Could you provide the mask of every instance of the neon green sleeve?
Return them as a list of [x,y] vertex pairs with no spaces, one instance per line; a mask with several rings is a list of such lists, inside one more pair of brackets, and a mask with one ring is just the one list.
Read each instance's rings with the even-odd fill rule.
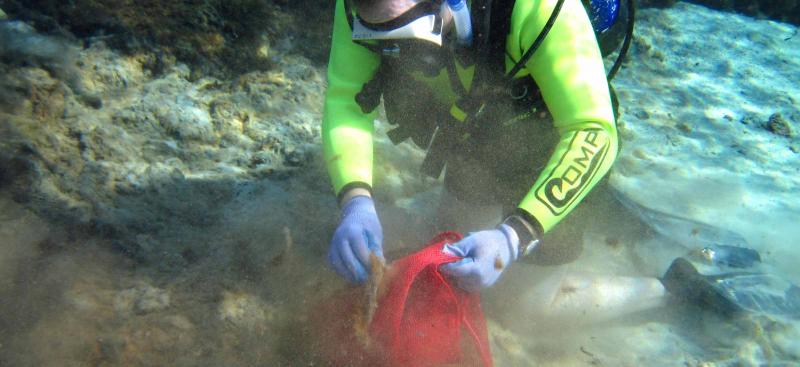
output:
[[351,41],[351,32],[344,9],[343,0],[337,0],[331,49],[328,67],[328,83],[323,114],[322,131],[323,152],[328,172],[337,195],[346,184],[354,182],[361,182],[372,185],[372,144],[373,122],[377,113],[364,114],[354,99],[365,83],[372,78],[379,64],[379,56]]
[[[546,233],[574,208],[609,170],[616,156],[618,147],[616,127],[602,57],[588,16],[580,0],[565,0],[561,11],[548,36],[518,76],[530,74],[541,89],[544,100],[553,117],[554,124],[560,135],[560,140],[550,160],[530,191],[519,204],[519,208],[531,214],[541,225]],[[541,31],[551,14],[557,0],[517,0],[512,15],[511,28],[507,42],[507,51],[514,60],[519,60]],[[513,62],[507,58],[507,71]]]

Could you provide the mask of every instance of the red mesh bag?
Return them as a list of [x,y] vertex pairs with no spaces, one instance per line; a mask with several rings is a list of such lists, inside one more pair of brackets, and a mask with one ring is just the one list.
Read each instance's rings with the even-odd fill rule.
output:
[[439,272],[438,266],[461,259],[441,252],[443,245],[461,240],[462,235],[452,232],[446,232],[437,236],[423,249],[393,263],[385,276],[377,306],[368,327],[369,345],[365,346],[356,336],[352,317],[332,322],[331,316],[337,313],[356,314],[362,299],[351,291],[326,302],[314,313],[326,319],[320,319],[327,327],[319,335],[322,349],[317,351],[329,366],[492,366],[486,326],[478,293],[468,293],[453,285]]

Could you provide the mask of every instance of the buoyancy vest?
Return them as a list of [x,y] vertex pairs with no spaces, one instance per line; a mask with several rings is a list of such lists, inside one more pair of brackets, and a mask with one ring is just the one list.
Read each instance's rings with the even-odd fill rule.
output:
[[[508,72],[505,68],[505,38],[509,31],[509,21],[516,0],[473,0],[470,9],[475,38],[470,48],[456,47],[452,41],[441,47],[426,47],[423,67],[410,67],[403,65],[378,45],[362,44],[381,55],[381,63],[375,75],[356,96],[356,101],[364,113],[372,112],[379,104],[382,96],[388,122],[395,127],[387,133],[392,142],[397,144],[411,138],[418,146],[428,149],[421,171],[431,177],[439,177],[444,167],[447,153],[457,146],[463,150],[463,143],[480,136],[479,129],[493,128],[495,124],[483,120],[482,116],[491,116],[492,120],[498,120],[498,112],[506,112],[504,119],[520,119],[546,108],[536,83],[529,77],[515,78],[544,39],[557,17],[564,0],[559,0],[545,27],[530,47]],[[635,10],[634,0],[627,0],[620,6],[620,0],[581,0],[595,27],[595,34],[604,56],[618,49],[619,53],[607,76],[609,83],[619,69],[632,39]],[[353,12],[345,0],[345,9],[352,30]],[[617,100],[612,88],[611,95],[615,115],[617,108]],[[451,101],[441,97],[442,87],[448,90]],[[430,81],[439,78],[438,88],[434,88]],[[621,17],[625,22],[615,21]]]

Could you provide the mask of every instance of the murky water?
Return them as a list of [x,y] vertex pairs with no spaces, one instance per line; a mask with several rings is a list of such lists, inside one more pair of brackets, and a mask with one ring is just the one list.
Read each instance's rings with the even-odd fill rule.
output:
[[[214,33],[222,25],[202,19],[204,38],[187,33],[181,41],[205,45],[192,68],[160,54],[149,54],[130,44],[127,54],[103,42],[116,36],[92,33],[83,48],[20,23],[0,19],[2,33],[0,55],[17,61],[0,63],[0,284],[0,366],[326,366],[348,349],[348,336],[325,333],[333,324],[355,332],[355,313],[344,311],[343,295],[361,295],[328,268],[325,257],[338,210],[322,165],[319,136],[325,69],[297,53],[308,48],[324,60],[325,46],[295,44],[329,29],[309,29],[310,35],[283,34],[271,28],[262,35],[241,32],[245,44]],[[608,179],[550,234],[535,258],[512,264],[497,284],[481,294],[496,366],[800,366],[800,323],[797,315],[765,309],[729,315],[716,303],[691,300],[678,288],[667,289],[662,281],[675,258],[686,257],[707,274],[731,271],[768,272],[788,284],[799,284],[798,206],[798,122],[797,85],[791,79],[799,69],[797,26],[708,11],[679,1],[674,10],[643,10],[631,56],[615,81],[622,107],[618,126],[623,148]],[[424,152],[408,144],[392,145],[385,136],[387,126],[379,121],[375,141],[375,196],[385,235],[384,251],[389,262],[416,250],[436,233],[433,229],[442,183],[417,174]],[[759,253],[759,260],[741,270],[719,266],[702,247],[741,245]],[[209,67],[244,73],[230,80],[202,74],[204,58],[216,55],[235,64]],[[782,290],[758,288],[749,305],[774,305]],[[292,20],[286,14],[258,5],[278,24]],[[245,55],[240,58],[221,51],[229,46]],[[241,15],[244,24],[259,25],[261,20]],[[181,11],[178,2],[157,11]],[[784,310],[798,310],[799,304],[781,304]]]
[[308,307],[322,298],[336,284],[322,267],[320,259],[309,260],[302,256],[301,244],[294,243],[289,229],[275,229],[283,233],[285,251],[271,263],[252,268],[235,263],[221,264],[207,258],[191,266],[166,273],[138,264],[123,253],[114,250],[109,240],[89,234],[72,232],[43,221],[5,196],[0,201],[2,217],[0,221],[2,285],[0,295],[0,366],[79,366],[118,365],[141,366],[168,365],[180,366],[201,365],[304,365],[310,362],[303,330]]
[[[319,315],[320,310],[331,311],[326,301],[345,285],[327,269],[314,244],[296,242],[289,227],[271,229],[282,234],[284,251],[268,264],[249,264],[207,259],[170,273],[135,262],[101,237],[74,232],[48,223],[6,197],[1,200],[3,217],[0,226],[3,236],[0,267],[3,271],[0,310],[0,363],[10,366],[288,365],[326,365],[322,357],[337,345],[337,340],[320,340],[313,332],[324,323],[342,322],[353,315]],[[714,365],[759,364],[768,361],[787,362],[796,349],[797,324],[766,318],[732,320],[692,305],[682,305],[662,293],[636,288],[654,278],[646,276],[635,249],[654,235],[609,196],[598,195],[586,205],[610,214],[601,220],[580,216],[572,224],[585,232],[582,255],[570,265],[546,267],[521,264],[513,266],[502,282],[484,294],[492,350],[497,365],[579,366],[584,365]],[[624,227],[607,225],[619,221],[629,224]],[[564,299],[552,298],[552,292],[561,293]],[[586,289],[600,290],[595,295]]]

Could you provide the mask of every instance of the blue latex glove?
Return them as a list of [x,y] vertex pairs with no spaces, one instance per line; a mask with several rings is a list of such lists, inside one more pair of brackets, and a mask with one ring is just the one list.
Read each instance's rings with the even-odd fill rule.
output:
[[331,242],[328,255],[328,261],[337,273],[352,283],[362,283],[367,280],[370,267],[370,252],[374,252],[378,256],[383,258],[382,247],[383,235],[382,230],[373,201],[369,196],[355,196],[346,203],[342,209],[342,217]]
[[455,281],[457,286],[469,292],[477,292],[494,284],[500,276],[504,269],[508,267],[510,263],[516,260],[519,242],[518,236],[511,227],[502,224],[496,229],[471,233],[460,241],[454,244],[445,245],[442,251],[451,255],[460,257],[464,259],[440,266],[441,271]]

